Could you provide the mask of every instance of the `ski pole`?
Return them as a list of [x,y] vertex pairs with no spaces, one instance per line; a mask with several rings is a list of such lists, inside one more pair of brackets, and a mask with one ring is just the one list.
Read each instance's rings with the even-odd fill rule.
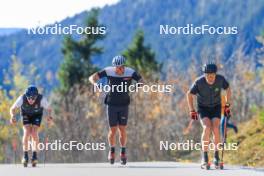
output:
[[221,159],[220,168],[223,169],[223,165],[224,161],[223,163],[224,157],[224,149],[226,141],[227,133],[227,121],[229,117],[224,116],[224,120],[223,118],[224,122],[222,127],[221,125],[222,130],[221,135],[222,133],[222,148]]
[[44,159],[43,164],[44,162],[44,166],[45,168],[46,160],[46,154],[47,150],[46,147],[49,140],[48,129],[49,129],[49,125],[45,126],[47,127],[47,131],[45,133],[45,137],[44,142],[45,146],[44,151]]
[[50,123],[52,122],[48,122],[47,121],[46,126],[47,131],[45,133],[45,137],[44,141],[45,145],[44,155],[44,159],[43,164],[44,162],[44,168],[46,163],[46,158],[47,148],[46,147],[49,140],[49,130],[52,124]]
[[12,134],[11,132],[12,136],[12,146],[14,157],[13,155],[14,159],[13,157],[13,161],[16,165],[16,160],[17,146],[17,142],[15,138],[15,130],[14,132],[15,129],[16,128],[12,129]]

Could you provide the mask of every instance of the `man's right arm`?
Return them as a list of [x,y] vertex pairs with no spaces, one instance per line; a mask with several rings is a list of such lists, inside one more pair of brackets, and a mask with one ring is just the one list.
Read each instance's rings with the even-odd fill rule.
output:
[[90,83],[94,85],[97,85],[97,81],[102,78],[107,77],[107,74],[105,69],[102,70],[91,75],[89,78]]
[[22,106],[23,102],[23,100],[22,96],[20,96],[11,107],[10,110],[10,118],[11,116],[10,121],[13,125],[16,121],[15,118],[16,109],[17,109]]
[[194,98],[195,94],[194,96],[189,90],[187,93],[187,99],[189,110],[190,111],[195,111],[194,104],[193,102]]
[[196,80],[192,85],[190,89],[187,93],[187,100],[190,113],[191,111],[195,111],[194,104],[194,99],[197,93],[198,93],[198,88]]
[[100,78],[99,77],[98,73],[97,72],[93,74],[89,77],[89,79],[90,83],[94,85],[95,85]]

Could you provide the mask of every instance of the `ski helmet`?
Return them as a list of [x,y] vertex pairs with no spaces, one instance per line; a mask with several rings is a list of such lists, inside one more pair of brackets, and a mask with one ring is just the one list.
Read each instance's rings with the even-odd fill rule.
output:
[[206,73],[216,73],[217,72],[217,68],[216,64],[212,63],[207,63],[209,64],[205,64],[203,67],[203,72]]
[[26,89],[25,93],[26,97],[30,98],[31,97],[36,97],[38,94],[38,90],[36,86],[32,85],[31,85]]
[[120,55],[116,56],[115,56],[112,61],[112,65],[115,66],[121,66],[125,64],[126,58]]

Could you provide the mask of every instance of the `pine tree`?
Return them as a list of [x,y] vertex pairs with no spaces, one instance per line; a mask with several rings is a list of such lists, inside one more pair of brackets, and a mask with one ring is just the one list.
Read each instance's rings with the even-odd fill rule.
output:
[[[96,42],[104,38],[104,34],[91,34],[83,33],[82,38],[78,41],[76,41],[70,36],[65,37],[63,45],[62,52],[64,56],[64,61],[60,67],[58,74],[59,79],[60,83],[60,89],[64,92],[69,90],[72,86],[76,84],[85,85],[88,83],[88,77],[98,69],[91,63],[91,57],[98,54],[102,53],[103,48],[96,46]],[[103,27],[99,24],[98,19],[99,9],[94,9],[89,12],[89,15],[85,23],[87,27]]]
[[138,30],[140,31],[137,31],[132,43],[130,45],[127,50],[124,51],[123,54],[127,59],[127,65],[132,67],[142,74],[142,75],[145,79],[149,79],[153,80],[158,78],[159,73],[160,73],[162,68],[162,64],[160,64],[156,61],[155,57],[155,53],[151,50],[150,46],[145,46],[144,43],[144,33],[142,30]]

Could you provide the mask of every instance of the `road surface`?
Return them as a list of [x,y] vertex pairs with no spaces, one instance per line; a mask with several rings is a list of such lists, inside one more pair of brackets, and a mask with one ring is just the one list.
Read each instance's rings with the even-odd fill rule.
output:
[[228,166],[223,170],[201,170],[199,164],[189,163],[165,162],[131,162],[126,166],[122,166],[118,163],[111,165],[107,163],[94,163],[72,164],[45,164],[47,165],[40,164],[35,168],[30,167],[26,168],[19,164],[15,165],[0,165],[0,175],[7,176],[264,176],[264,170],[257,170],[232,166]]

